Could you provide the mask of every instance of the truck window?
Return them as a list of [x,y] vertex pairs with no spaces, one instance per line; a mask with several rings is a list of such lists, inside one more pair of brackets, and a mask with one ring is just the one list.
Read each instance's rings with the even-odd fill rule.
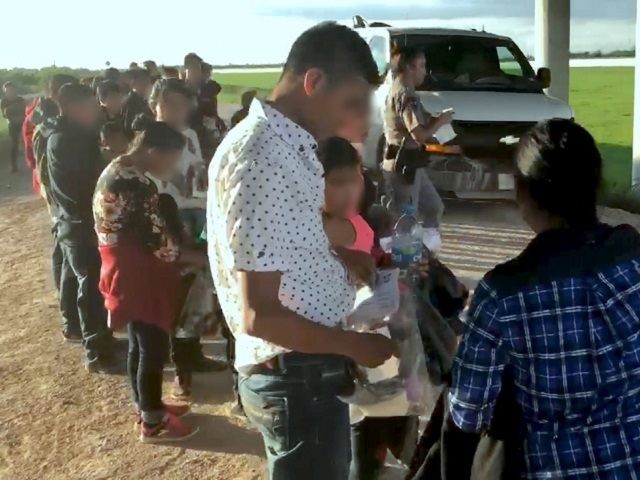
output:
[[453,35],[449,36],[421,34],[407,35],[404,43],[409,46],[416,47],[424,50],[427,62],[427,79],[418,89],[440,91],[452,90],[511,91],[538,92],[542,91],[531,66],[525,56],[512,41],[507,39],[476,36]]
[[376,64],[378,68],[378,73],[382,76],[387,71],[389,59],[389,43],[388,39],[383,36],[373,36],[369,42],[369,46],[373,57]]
[[497,52],[500,65],[500,70],[504,73],[508,75],[525,76],[521,66],[517,60],[508,48],[501,46],[497,47]]

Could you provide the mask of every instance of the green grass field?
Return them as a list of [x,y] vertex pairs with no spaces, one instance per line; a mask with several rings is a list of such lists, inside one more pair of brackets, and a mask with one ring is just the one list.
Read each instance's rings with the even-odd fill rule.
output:
[[[633,81],[634,69],[630,67],[595,67],[591,68],[572,68],[570,80],[570,103],[576,112],[576,120],[590,130],[599,143],[604,159],[604,190],[608,193],[618,193],[626,191],[630,187],[633,102]],[[280,75],[276,72],[251,72],[249,73],[219,73],[214,76],[224,87],[222,102],[238,103],[240,93],[249,88],[254,88],[265,94],[275,83]]]
[[[619,194],[627,191],[630,186],[633,102],[633,79],[634,69],[630,67],[619,67],[611,68],[596,67],[592,68],[571,68],[570,93],[570,102],[576,113],[576,120],[592,132],[599,143],[604,159],[604,191],[608,194]],[[244,73],[218,73],[213,77],[224,86],[219,102],[238,104],[241,93],[248,89],[256,89],[260,95],[265,95],[278,79],[279,72],[248,72]],[[0,146],[6,143],[6,123],[0,118],[0,140]]]

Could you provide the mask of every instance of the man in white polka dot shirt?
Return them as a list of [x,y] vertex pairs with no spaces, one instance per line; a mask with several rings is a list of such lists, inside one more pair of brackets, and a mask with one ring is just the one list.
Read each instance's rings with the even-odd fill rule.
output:
[[335,134],[350,116],[367,115],[372,89],[379,81],[377,68],[367,46],[355,31],[333,23],[323,23],[303,33],[294,43],[281,78],[266,104],[254,100],[247,118],[238,124],[221,144],[211,164],[207,213],[208,219],[209,258],[217,292],[224,315],[236,339],[236,367],[240,373],[239,391],[246,414],[263,434],[271,479],[342,480],[348,477],[350,450],[348,407],[336,397],[352,385],[347,365],[352,361],[370,367],[382,364],[394,351],[393,343],[384,336],[344,331],[340,325],[353,307],[354,289],[348,271],[353,265],[353,254],[332,252],[323,229],[321,214],[324,186],[323,171],[315,152],[317,141]]

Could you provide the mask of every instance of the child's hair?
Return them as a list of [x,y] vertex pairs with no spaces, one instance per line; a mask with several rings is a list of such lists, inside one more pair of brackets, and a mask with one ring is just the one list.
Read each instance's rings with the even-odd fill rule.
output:
[[53,96],[57,95],[62,87],[67,84],[79,83],[78,79],[72,75],[64,74],[54,74],[49,80],[48,84],[48,88],[49,94]]
[[152,111],[154,112],[159,102],[164,99],[166,95],[173,93],[181,94],[188,98],[191,98],[191,92],[182,80],[174,78],[161,78],[155,82],[151,91],[148,102]]
[[100,134],[101,140],[103,144],[116,135],[120,134],[126,137],[126,134],[123,126],[121,122],[115,121],[108,121],[102,126],[100,130]]
[[186,140],[183,134],[163,122],[155,121],[146,116],[135,116],[139,124],[134,126],[134,130],[137,132],[135,137],[130,146],[130,151],[134,151],[143,148],[155,148],[161,150],[182,150],[186,144]]
[[116,94],[120,93],[120,86],[115,81],[109,80],[104,80],[97,85],[97,96],[100,102],[104,102],[109,95]]
[[326,176],[333,170],[346,167],[361,167],[361,160],[357,151],[349,141],[340,137],[332,137],[320,143],[317,151],[318,157],[324,168],[324,175]]
[[113,67],[109,67],[104,71],[103,76],[105,80],[109,80],[117,82],[120,78],[121,74],[119,70],[118,69]]
[[63,111],[72,105],[94,98],[93,92],[90,87],[79,83],[67,83],[61,87],[58,93],[58,103],[62,111]]
[[162,66],[161,69],[164,78],[174,78],[178,79],[180,76],[180,72],[178,68],[173,66]]
[[133,68],[135,69],[130,69],[128,72],[129,78],[130,78],[132,82],[136,82],[146,80],[151,78],[149,71],[144,69],[138,68]]
[[244,92],[243,92],[241,96],[241,102],[242,108],[248,109],[250,105],[253,100],[256,96],[258,91],[254,90],[249,90]]

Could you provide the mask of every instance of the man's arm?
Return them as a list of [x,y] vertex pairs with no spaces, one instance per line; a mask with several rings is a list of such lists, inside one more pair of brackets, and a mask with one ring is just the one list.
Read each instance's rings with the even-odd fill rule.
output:
[[243,331],[248,334],[297,352],[315,354],[335,354],[350,357],[357,363],[369,367],[378,366],[392,356],[395,350],[394,344],[386,337],[376,334],[360,333],[327,327],[313,322],[293,312],[282,305],[278,297],[281,278],[281,272],[249,272],[243,271],[239,273],[243,306]]

